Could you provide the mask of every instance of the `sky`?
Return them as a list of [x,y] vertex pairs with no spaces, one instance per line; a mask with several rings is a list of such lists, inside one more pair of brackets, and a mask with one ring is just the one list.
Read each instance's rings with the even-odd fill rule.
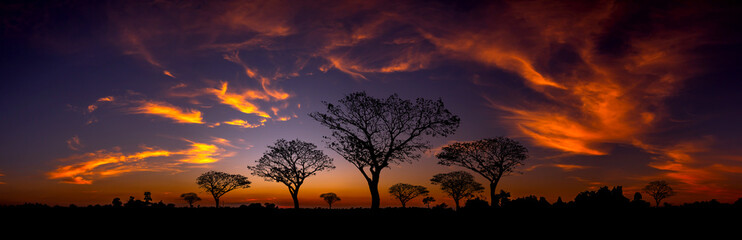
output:
[[[381,99],[397,93],[401,99],[442,99],[447,109],[461,118],[460,126],[451,137],[428,137],[431,146],[417,162],[394,165],[381,172],[381,207],[401,207],[385,190],[398,182],[426,186],[439,203],[454,204],[430,179],[432,175],[465,169],[438,165],[434,154],[445,144],[502,136],[517,140],[529,149],[529,158],[512,174],[503,178],[498,187],[517,197],[533,195],[570,201],[580,192],[606,186],[621,186],[629,199],[648,182],[666,179],[678,194],[665,200],[676,204],[714,199],[728,203],[742,197],[742,121],[739,60],[742,33],[736,29],[742,8],[732,1],[259,1],[156,1],[2,1],[1,10],[0,67],[0,204],[43,203],[53,205],[109,204],[113,198],[142,198],[145,191],[151,192],[153,200],[185,206],[179,194],[195,191],[203,199],[198,205],[213,206],[213,198],[196,184],[197,176],[211,170],[244,175],[253,183],[247,188],[227,193],[220,201],[226,205],[272,202],[284,207],[293,205],[286,186],[254,176],[248,170],[277,139],[298,139],[315,144],[334,160],[336,168],[308,178],[298,194],[302,207],[324,207],[320,193],[335,192],[342,200],[332,207],[370,207],[369,188],[358,170],[327,147],[322,138],[332,132],[307,115],[326,110],[323,102],[336,102],[347,94],[362,91]],[[423,206],[420,199],[411,201],[407,206]]]

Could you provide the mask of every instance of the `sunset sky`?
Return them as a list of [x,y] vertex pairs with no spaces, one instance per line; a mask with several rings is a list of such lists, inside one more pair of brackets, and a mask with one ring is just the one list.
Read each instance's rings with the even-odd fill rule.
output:
[[[454,136],[429,138],[432,147],[418,162],[395,165],[381,173],[382,207],[402,206],[385,189],[398,182],[427,186],[438,202],[454,203],[429,181],[434,174],[464,169],[437,165],[435,152],[448,143],[501,136],[517,139],[529,149],[530,156],[515,174],[503,178],[498,187],[512,193],[512,198],[533,195],[570,201],[580,192],[606,186],[622,186],[628,198],[652,180],[667,180],[678,194],[666,200],[669,204],[717,199],[728,203],[742,197],[742,94],[739,61],[742,32],[737,29],[742,8],[730,1],[319,1],[90,1],[4,1],[0,6],[1,29],[0,46],[0,204],[40,203],[65,205],[109,204],[114,197],[142,199],[145,191],[151,192],[154,200],[185,206],[179,195],[195,191],[202,199],[201,206],[213,206],[214,200],[195,183],[199,174],[213,170],[248,176],[252,187],[227,193],[221,200],[224,205],[272,202],[284,207],[293,206],[286,186],[251,175],[248,169],[278,139],[297,139],[314,143],[334,160],[335,169],[309,178],[298,194],[302,207],[327,206],[318,195],[334,191],[342,200],[332,207],[369,207],[369,189],[361,173],[322,142],[331,131],[308,116],[310,112],[325,111],[322,101],[335,102],[351,92],[362,91],[379,98],[396,94],[405,99],[440,99],[462,122]],[[423,206],[419,198],[407,206]]]

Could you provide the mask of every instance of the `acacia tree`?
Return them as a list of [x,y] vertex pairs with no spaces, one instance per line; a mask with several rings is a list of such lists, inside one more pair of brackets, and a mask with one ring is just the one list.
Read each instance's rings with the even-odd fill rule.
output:
[[341,200],[335,193],[329,192],[331,193],[324,193],[320,195],[321,198],[328,203],[330,210],[331,208],[333,203],[334,203]]
[[216,208],[219,208],[219,202],[220,197],[229,192],[236,189],[243,188],[249,188],[250,181],[246,177],[239,174],[232,174],[221,172],[214,171],[210,171],[203,174],[197,178],[197,184],[211,194],[215,200]]
[[656,203],[656,207],[659,207],[660,202],[664,199],[676,194],[666,181],[662,180],[658,181],[654,181],[649,183],[643,188],[643,192],[648,194],[654,198]]
[[314,112],[309,115],[321,124],[329,128],[332,132],[331,136],[324,136],[328,141],[328,147],[336,152],[356,167],[362,174],[368,184],[371,195],[371,209],[378,209],[380,205],[379,185],[381,170],[395,164],[412,161],[420,158],[420,151],[430,149],[430,143],[423,138],[427,136],[446,136],[454,134],[459,124],[459,117],[448,111],[440,99],[436,101],[419,98],[415,101],[401,99],[395,94],[383,99],[371,97],[364,92],[356,92],[348,95],[341,99],[338,104],[323,102],[327,109],[326,113]]
[[419,196],[426,196],[429,192],[426,187],[417,185],[413,185],[404,183],[398,183],[393,185],[389,188],[389,192],[394,198],[399,199],[401,203],[403,208],[405,208],[407,202]]
[[189,193],[182,193],[180,197],[189,204],[190,207],[193,208],[193,204],[196,202],[201,200],[201,198],[195,193],[191,192]]
[[298,140],[290,140],[280,139],[275,142],[273,146],[268,146],[269,150],[258,160],[256,166],[248,166],[248,169],[252,170],[252,175],[260,176],[269,181],[279,182],[285,184],[288,188],[294,204],[294,208],[299,209],[298,193],[301,186],[308,177],[314,175],[318,172],[335,168],[333,164],[333,159],[326,155],[313,144]]
[[460,206],[460,200],[466,198],[471,198],[476,193],[482,192],[484,189],[480,183],[476,182],[471,174],[463,171],[453,171],[455,172],[437,174],[431,179],[431,183],[435,185],[440,185],[442,190],[450,196],[452,197],[455,203],[455,209],[458,210]]
[[434,197],[430,196],[426,197],[422,199],[423,204],[424,204],[429,208],[430,208],[430,204],[436,201]]
[[491,138],[468,142],[457,142],[443,147],[440,153],[436,155],[441,165],[450,166],[454,165],[463,167],[473,171],[479,174],[489,181],[491,206],[496,206],[500,199],[497,199],[496,188],[501,178],[508,175],[513,172],[517,166],[522,165],[524,160],[528,158],[528,149],[518,142],[509,138],[502,137]]

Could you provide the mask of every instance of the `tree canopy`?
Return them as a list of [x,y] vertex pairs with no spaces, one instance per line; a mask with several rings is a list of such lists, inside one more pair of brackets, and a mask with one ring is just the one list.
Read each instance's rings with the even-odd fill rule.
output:
[[496,194],[496,187],[502,177],[514,172],[516,167],[523,164],[523,161],[528,158],[528,152],[527,148],[515,140],[505,137],[497,137],[468,142],[457,142],[443,147],[436,156],[439,160],[439,164],[446,166],[460,166],[478,173],[490,182],[490,197],[492,206],[496,206],[498,201]]
[[414,101],[403,99],[394,94],[386,98],[376,98],[368,95],[364,92],[349,93],[336,104],[325,102],[326,113],[314,112],[309,115],[322,125],[327,127],[332,131],[332,135],[324,137],[328,140],[328,147],[336,152],[353,165],[361,172],[368,184],[372,199],[371,208],[378,209],[380,205],[380,198],[378,185],[382,169],[404,162],[410,162],[420,158],[421,150],[430,149],[430,143],[423,136],[447,136],[455,133],[460,121],[459,117],[447,110],[441,100],[431,100],[419,98]]
[[180,197],[190,205],[188,206],[192,208],[194,203],[201,200],[201,198],[195,193],[191,192],[189,193],[182,193]]
[[648,194],[654,198],[656,203],[656,207],[659,207],[660,202],[664,199],[676,194],[666,181],[662,180],[657,180],[659,181],[654,181],[649,183],[644,187],[642,191]]
[[440,185],[442,190],[450,196],[452,197],[455,203],[455,209],[458,210],[460,206],[460,201],[461,199],[473,197],[477,193],[482,192],[484,189],[480,183],[476,182],[471,174],[463,171],[453,171],[455,172],[437,174],[431,179],[431,183],[435,185]]
[[249,188],[250,181],[244,176],[237,174],[231,174],[222,172],[214,171],[209,171],[197,177],[197,184],[208,192],[213,196],[217,209],[219,206],[219,201],[220,197],[229,192],[236,189],[243,188]]
[[403,208],[405,208],[407,202],[419,196],[426,196],[429,192],[426,187],[422,186],[403,183],[398,183],[393,185],[389,188],[389,192],[392,196],[400,201]]
[[335,193],[329,192],[331,193],[324,193],[320,195],[320,198],[323,198],[324,201],[328,203],[330,209],[331,207],[332,209],[332,204],[336,202],[341,200]]
[[326,155],[312,143],[302,141],[297,139],[288,141],[284,139],[279,139],[272,146],[268,146],[268,151],[257,161],[257,165],[247,167],[252,171],[252,175],[260,176],[269,181],[274,181],[286,184],[293,199],[295,208],[299,208],[298,195],[298,191],[307,178],[321,171],[334,169],[333,159]]

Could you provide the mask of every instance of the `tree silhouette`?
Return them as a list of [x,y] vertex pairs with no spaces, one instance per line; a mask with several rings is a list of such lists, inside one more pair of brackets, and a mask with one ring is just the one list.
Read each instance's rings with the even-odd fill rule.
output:
[[398,183],[393,185],[389,188],[389,192],[392,196],[400,201],[403,208],[405,208],[407,202],[419,196],[425,196],[430,192],[424,186],[414,185],[403,183]]
[[480,183],[476,182],[471,174],[463,171],[453,171],[455,172],[437,174],[431,179],[431,183],[435,185],[440,185],[442,190],[450,196],[452,197],[455,203],[455,209],[458,210],[460,206],[460,199],[473,197],[475,193],[482,192],[484,189]]
[[578,207],[589,208],[624,208],[630,206],[630,200],[623,195],[622,186],[616,186],[611,189],[608,188],[608,186],[604,186],[595,191],[585,191],[580,193],[576,196],[574,200],[574,204]]
[[121,207],[123,204],[120,198],[117,197],[112,200],[112,206],[115,207]]
[[249,188],[250,181],[244,176],[237,174],[230,174],[222,172],[210,171],[203,174],[197,178],[197,184],[211,194],[215,200],[216,208],[219,208],[219,201],[220,197],[229,192],[236,189],[243,188]]
[[192,208],[194,203],[201,200],[201,198],[195,193],[191,192],[189,193],[182,193],[180,197],[190,205],[188,206]]
[[[499,203],[501,207],[509,203],[510,201],[511,194],[501,189],[500,193],[496,194],[495,197],[497,201],[495,201],[495,204]],[[496,206],[498,205],[493,205]]]
[[284,139],[280,139],[275,142],[273,146],[268,146],[269,150],[258,160],[256,166],[248,166],[248,169],[252,170],[252,174],[258,176],[262,177],[269,181],[279,182],[285,184],[288,188],[294,204],[294,208],[299,209],[298,193],[301,186],[308,177],[314,175],[319,171],[334,169],[332,158],[324,154],[321,150],[317,150],[314,144],[298,140],[294,140],[288,141]]
[[144,192],[144,200],[145,204],[149,205],[152,200],[151,193],[151,192],[146,191],[148,192]]
[[356,167],[367,181],[371,195],[371,209],[378,209],[380,205],[379,184],[381,171],[393,164],[412,161],[420,158],[420,150],[430,149],[430,143],[424,140],[424,136],[447,136],[455,133],[460,121],[458,117],[447,110],[441,100],[436,101],[419,98],[415,101],[401,99],[395,94],[383,99],[376,98],[369,96],[364,92],[356,92],[348,95],[341,99],[337,105],[331,103],[323,102],[327,109],[326,113],[313,112],[309,116],[332,130],[331,136],[324,137],[328,140],[328,147],[336,152]]
[[440,160],[439,164],[447,166],[455,165],[463,167],[478,173],[490,182],[490,194],[491,206],[497,206],[496,187],[503,176],[506,176],[513,172],[517,166],[522,165],[523,161],[528,157],[528,149],[518,142],[509,138],[503,137],[498,137],[468,142],[457,142],[443,147],[440,152],[435,156]]
[[331,193],[324,193],[320,195],[320,199],[321,198],[328,203],[330,210],[331,208],[333,203],[334,203],[341,200],[335,193],[329,192]]
[[430,204],[436,201],[432,196],[429,196],[422,199],[423,204],[424,204],[429,208],[430,208]]
[[660,202],[664,199],[676,194],[666,181],[662,180],[658,181],[654,181],[649,183],[644,187],[642,191],[648,194],[654,198],[656,203],[656,207],[659,207]]

